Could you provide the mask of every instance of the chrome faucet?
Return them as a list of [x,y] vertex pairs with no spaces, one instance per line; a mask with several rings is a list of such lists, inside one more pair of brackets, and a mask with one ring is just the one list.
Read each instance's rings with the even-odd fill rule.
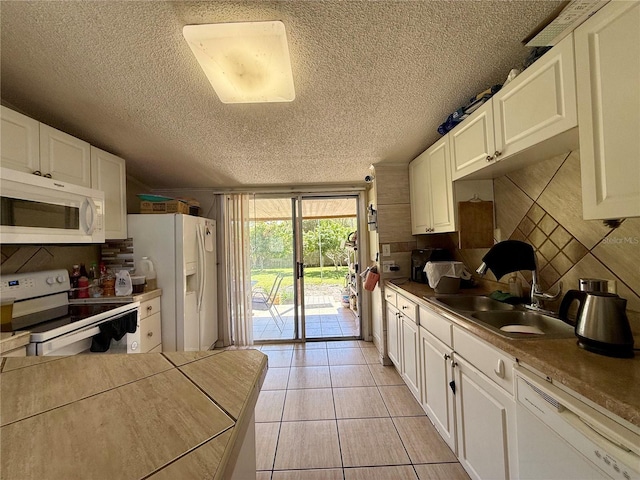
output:
[[497,243],[483,258],[483,262],[475,272],[483,277],[490,268],[498,280],[505,274],[523,270],[527,270],[532,272],[532,281],[530,297],[530,304],[525,307],[541,312],[548,313],[554,313],[544,309],[544,302],[558,299],[562,293],[562,282],[560,282],[558,292],[554,294],[548,293],[543,291],[538,281],[538,265],[536,256],[533,247],[527,243],[515,240],[510,240]]
[[527,308],[544,313],[551,313],[555,314],[556,312],[544,309],[544,301],[555,301],[561,297],[563,290],[563,284],[561,280],[558,285],[558,291],[554,294],[552,294],[542,291],[540,284],[538,283],[537,264],[536,260],[536,269],[532,271],[532,281],[530,298],[531,304],[526,306]]

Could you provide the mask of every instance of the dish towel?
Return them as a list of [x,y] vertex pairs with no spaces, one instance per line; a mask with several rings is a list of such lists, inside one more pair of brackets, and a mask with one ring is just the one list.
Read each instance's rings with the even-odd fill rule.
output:
[[128,333],[134,333],[137,329],[137,312],[129,314],[108,322],[103,323],[99,325],[100,333],[92,337],[92,344],[90,348],[90,352],[105,352],[109,350],[111,341],[112,339],[119,340]]
[[505,274],[521,270],[527,270],[532,271],[536,269],[536,265],[534,249],[531,245],[521,241],[513,240],[507,240],[495,244],[483,258],[482,260],[494,274],[498,281]]

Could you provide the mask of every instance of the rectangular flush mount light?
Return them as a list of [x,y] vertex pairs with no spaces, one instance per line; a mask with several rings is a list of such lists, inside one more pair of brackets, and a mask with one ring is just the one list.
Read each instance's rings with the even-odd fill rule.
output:
[[294,100],[295,93],[284,23],[278,21],[188,25],[183,27],[183,35],[221,101],[227,103],[290,102]]

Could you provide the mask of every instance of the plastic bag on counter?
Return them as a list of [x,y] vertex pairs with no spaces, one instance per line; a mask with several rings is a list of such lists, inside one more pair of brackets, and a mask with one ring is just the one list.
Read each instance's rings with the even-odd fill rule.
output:
[[115,288],[115,292],[116,296],[124,296],[131,295],[133,290],[131,278],[129,272],[125,270],[120,270],[116,275]]

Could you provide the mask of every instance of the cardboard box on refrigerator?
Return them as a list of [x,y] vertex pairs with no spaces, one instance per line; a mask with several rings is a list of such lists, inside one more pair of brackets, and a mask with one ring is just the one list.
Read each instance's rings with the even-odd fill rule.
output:
[[146,214],[149,213],[156,213],[160,214],[167,213],[174,213],[189,214],[189,206],[187,203],[177,200],[171,200],[169,201],[158,202],[142,201],[140,203],[140,213]]

